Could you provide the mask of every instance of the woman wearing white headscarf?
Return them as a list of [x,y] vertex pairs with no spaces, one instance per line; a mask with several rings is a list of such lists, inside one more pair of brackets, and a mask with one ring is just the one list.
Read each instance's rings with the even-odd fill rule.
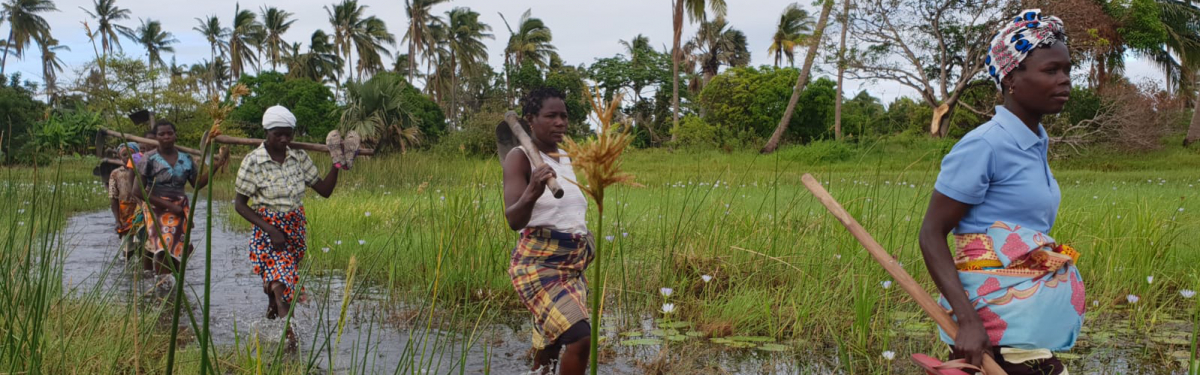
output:
[[[236,211],[254,226],[253,235],[249,243],[249,258],[253,266],[253,272],[263,278],[264,293],[268,295],[267,319],[288,315],[298,279],[297,270],[306,250],[306,218],[302,200],[308,186],[323,197],[329,198],[337,184],[340,169],[349,169],[350,162],[341,156],[342,143],[336,131],[331,132],[326,142],[334,155],[334,164],[323,179],[319,177],[317,168],[305,151],[288,147],[294,136],[297,118],[288,110],[280,105],[266,109],[262,122],[266,135],[265,141],[242,160],[235,182]],[[352,138],[356,140],[357,136],[352,133],[346,138]]]

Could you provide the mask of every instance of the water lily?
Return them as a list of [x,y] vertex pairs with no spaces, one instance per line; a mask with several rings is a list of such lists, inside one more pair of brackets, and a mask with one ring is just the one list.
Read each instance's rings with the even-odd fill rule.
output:
[[622,232],[622,237],[628,237],[629,233],[627,232]]
[[335,243],[335,245],[341,245],[342,243],[342,241],[340,240],[336,240]]
[[701,277],[702,281],[706,283],[710,282],[713,278],[713,276],[709,275],[701,275]]
[[368,211],[364,213],[365,218],[366,217],[370,217],[371,216],[371,212]]
[[327,253],[331,250],[330,249],[329,247],[323,247],[322,250],[322,252]]
[[892,351],[886,351],[882,352],[882,357],[886,360],[890,361],[894,359],[895,355],[896,354]]
[[1148,284],[1152,284],[1154,280],[1154,276],[1147,276],[1146,279]]
[[892,285],[892,281],[888,280],[881,282],[881,284],[882,288],[887,289],[889,289]]
[[358,240],[358,242],[360,245],[365,245],[366,241],[362,239]]
[[609,236],[605,236],[605,240],[610,242],[614,240],[615,237],[611,235],[607,235]]
[[1180,293],[1183,298],[1188,299],[1189,299],[1195,296],[1196,292],[1192,290],[1188,289],[1182,289],[1184,290],[1180,290]]
[[1130,294],[1130,295],[1127,296],[1127,299],[1128,303],[1133,304],[1137,303],[1140,299],[1138,296]]
[[665,297],[670,297],[673,293],[673,288],[664,287],[660,289],[660,293]]
[[1177,210],[1180,212],[1184,212],[1186,210],[1182,207],[1181,207]]
[[835,259],[841,260],[840,259],[842,258],[841,254],[836,254],[834,255]]
[[664,303],[662,306],[662,312],[665,314],[669,314],[673,313],[675,309],[675,305],[671,303]]

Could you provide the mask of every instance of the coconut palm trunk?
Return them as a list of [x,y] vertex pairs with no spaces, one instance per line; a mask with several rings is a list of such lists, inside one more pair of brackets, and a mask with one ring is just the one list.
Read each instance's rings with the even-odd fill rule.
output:
[[777,148],[779,143],[789,124],[792,117],[799,98],[806,85],[817,54],[819,45],[828,22],[829,15],[833,5],[833,0],[825,0],[819,18],[817,27],[813,35],[807,52],[805,58],[805,63],[795,85],[794,89],[785,112],[772,136],[760,152],[764,154],[768,154],[774,152]]
[[680,44],[682,35],[684,4],[684,0],[675,0],[675,7],[673,15],[673,32],[672,65],[672,75],[673,87],[672,106],[673,110],[672,117],[673,121],[672,132],[670,140],[673,142],[677,139],[675,130],[678,128],[680,111],[679,104],[679,67],[681,56]]
[[837,96],[835,104],[835,120],[834,125],[835,135],[835,139],[842,140],[842,111],[844,99],[844,89],[845,57],[846,39],[849,26],[849,13],[851,0],[843,0],[842,27],[840,38],[838,62],[837,91]]
[[12,48],[14,36],[14,30],[10,29],[10,33],[8,37],[3,56],[3,58],[0,58],[0,75],[4,75],[6,65],[7,57],[11,48]]
[[1189,128],[1183,145],[1186,147],[1193,143],[1200,141],[1200,95],[1197,95],[1196,102],[1193,108],[1193,114]]

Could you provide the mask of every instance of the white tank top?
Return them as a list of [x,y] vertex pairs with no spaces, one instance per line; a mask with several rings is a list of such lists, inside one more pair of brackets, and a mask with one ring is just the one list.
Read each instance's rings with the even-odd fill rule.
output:
[[[558,183],[562,188],[564,194],[562,198],[556,199],[548,187],[535,203],[527,227],[540,227],[566,233],[584,234],[588,232],[586,224],[587,200],[581,189],[571,181],[577,181],[570,159],[565,156],[561,157],[561,161],[539,151],[544,163],[548,165],[555,171]],[[558,153],[566,153],[560,149]],[[524,150],[521,146],[515,147]]]

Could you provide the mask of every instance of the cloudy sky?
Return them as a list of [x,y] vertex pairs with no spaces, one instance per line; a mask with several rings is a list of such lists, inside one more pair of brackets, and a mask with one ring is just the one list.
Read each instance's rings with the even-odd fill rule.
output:
[[[435,13],[442,14],[454,7],[469,7],[479,12],[483,21],[491,26],[495,39],[486,41],[492,66],[501,66],[503,59],[503,43],[507,41],[508,33],[499,14],[503,14],[513,24],[526,9],[532,9],[534,17],[542,18],[554,34],[554,44],[564,60],[570,65],[590,64],[597,58],[611,56],[624,51],[618,40],[628,40],[640,33],[646,35],[656,48],[669,47],[671,35],[671,8],[669,0],[611,0],[599,1],[563,0],[454,0],[436,9]],[[289,41],[300,41],[306,46],[311,33],[319,28],[330,30],[325,6],[332,4],[333,0],[246,1],[214,0],[118,0],[117,5],[131,10],[134,19],[123,21],[123,25],[136,29],[139,17],[159,20],[179,41],[174,56],[179,64],[190,64],[209,57],[209,47],[200,34],[191,29],[199,24],[196,18],[217,15],[225,26],[229,26],[236,5],[256,11],[268,4],[292,12],[296,21],[284,37]],[[778,16],[785,7],[796,0],[729,0],[728,17],[732,26],[745,32],[749,41],[753,65],[773,64],[773,60],[766,50]],[[72,50],[60,53],[69,70],[61,75],[60,82],[76,76],[71,70],[94,57],[93,50],[85,35],[81,21],[88,20],[94,28],[95,24],[80,7],[92,9],[91,0],[56,0],[59,11],[46,16],[57,39]],[[359,0],[367,8],[366,13],[382,18],[400,41],[407,23],[403,0]],[[850,82],[847,87],[852,93],[864,88],[887,103],[897,96],[914,94],[911,90],[890,82]],[[9,58],[7,72],[19,71],[28,79],[40,81],[41,71],[37,51],[27,51],[25,61]],[[1152,66],[1135,59],[1128,62],[1127,73],[1137,79],[1162,79]],[[130,40],[122,39],[125,55],[145,59],[145,51]],[[808,0],[798,1],[814,15],[820,12]],[[695,25],[688,25],[684,32],[685,39],[694,32]],[[7,25],[1,25],[0,35],[8,35]],[[833,75],[837,72],[822,71],[818,75]],[[406,49],[406,45],[398,45],[397,49]]]

